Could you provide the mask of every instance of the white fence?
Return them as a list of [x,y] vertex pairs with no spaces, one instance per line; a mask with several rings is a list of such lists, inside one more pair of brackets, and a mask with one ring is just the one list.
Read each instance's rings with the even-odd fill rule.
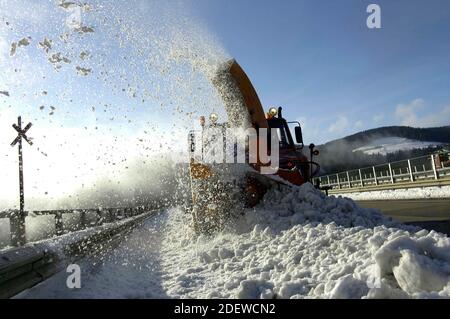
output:
[[320,186],[331,187],[334,189],[340,189],[361,188],[373,186],[421,181],[439,180],[446,177],[450,177],[450,161],[442,161],[442,155],[436,154],[426,156],[395,162],[355,170],[347,171],[315,178],[315,181],[320,180]]

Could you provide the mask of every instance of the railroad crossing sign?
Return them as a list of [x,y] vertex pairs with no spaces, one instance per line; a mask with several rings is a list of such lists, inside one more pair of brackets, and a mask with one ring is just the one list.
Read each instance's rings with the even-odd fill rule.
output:
[[18,144],[17,143],[21,142],[21,140],[22,138],[26,140],[30,145],[33,145],[32,141],[25,135],[32,126],[32,123],[29,123],[23,130],[21,127],[22,123],[21,122],[21,117],[19,117],[18,120],[18,124],[13,124],[13,128],[18,132],[18,135],[16,139],[12,142],[11,146],[13,147]]
[[13,124],[13,128],[18,132],[18,136],[11,144],[12,148],[18,144],[19,168],[19,177],[20,199],[20,211],[18,214],[14,214],[11,219],[11,241],[14,246],[20,246],[26,244],[25,227],[25,215],[24,206],[25,206],[24,193],[23,163],[22,140],[23,139],[31,145],[33,144],[30,138],[26,134],[32,126],[32,123],[29,123],[26,127],[22,129],[22,122],[21,117],[18,117],[18,124]]

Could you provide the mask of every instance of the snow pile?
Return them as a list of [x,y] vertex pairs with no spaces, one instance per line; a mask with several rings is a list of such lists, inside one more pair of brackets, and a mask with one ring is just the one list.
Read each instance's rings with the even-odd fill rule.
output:
[[[225,232],[214,238],[201,237],[195,242],[186,237],[180,239],[180,227],[168,232],[166,237],[172,252],[165,254],[166,260],[162,264],[170,270],[171,277],[165,284],[168,294],[175,297],[252,298],[401,298],[450,297],[450,240],[443,235],[396,223],[375,210],[360,208],[352,200],[325,196],[306,184],[284,196],[276,190],[267,195],[264,204],[256,210],[247,212],[237,229]],[[181,254],[174,248],[177,244],[185,253]],[[174,212],[172,218],[182,218]]]
[[373,155],[377,154],[386,155],[390,153],[394,153],[400,151],[407,151],[417,149],[424,149],[429,147],[442,145],[442,143],[436,142],[418,141],[405,138],[397,137],[386,137],[377,139],[371,142],[367,145],[363,147],[358,148],[352,151],[355,152],[360,151],[368,155]]
[[261,206],[249,211],[225,231],[213,237],[201,236],[196,238],[189,227],[190,215],[176,208],[149,220],[140,228],[131,233],[121,246],[99,259],[85,259],[81,265],[83,273],[82,289],[76,291],[68,290],[65,284],[68,275],[63,272],[20,296],[27,298],[45,297],[60,298],[295,298],[450,298],[450,239],[441,234],[399,224],[380,214],[377,210],[360,208],[352,200],[325,196],[307,184],[284,195],[277,191],[270,192]]
[[396,200],[419,199],[449,198],[450,198],[450,186],[444,186],[440,187],[436,186],[437,187],[428,187],[418,188],[402,189],[388,190],[374,191],[349,193],[341,194],[341,195],[352,199],[357,201],[372,200]]

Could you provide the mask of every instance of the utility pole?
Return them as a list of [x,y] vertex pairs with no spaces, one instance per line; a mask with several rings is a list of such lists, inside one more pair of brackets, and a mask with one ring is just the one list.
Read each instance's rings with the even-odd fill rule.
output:
[[23,170],[23,161],[22,138],[31,145],[33,144],[30,139],[26,135],[27,131],[32,127],[32,123],[29,123],[26,127],[22,129],[22,123],[21,118],[19,115],[17,124],[13,124],[13,128],[18,132],[17,138],[11,143],[12,148],[18,144],[19,175],[20,206],[20,212],[14,212],[10,217],[10,222],[11,244],[14,246],[22,246],[26,243],[25,222],[26,215],[25,212],[24,185]]

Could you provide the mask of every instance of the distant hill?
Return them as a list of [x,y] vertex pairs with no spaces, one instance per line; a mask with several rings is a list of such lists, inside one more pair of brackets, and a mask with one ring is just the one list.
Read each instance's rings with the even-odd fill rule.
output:
[[431,128],[417,128],[401,126],[393,126],[389,127],[383,127],[365,131],[340,139],[332,141],[317,147],[321,152],[320,156],[318,160],[321,164],[323,173],[332,173],[390,162],[429,154],[446,147],[450,147],[450,126]]

